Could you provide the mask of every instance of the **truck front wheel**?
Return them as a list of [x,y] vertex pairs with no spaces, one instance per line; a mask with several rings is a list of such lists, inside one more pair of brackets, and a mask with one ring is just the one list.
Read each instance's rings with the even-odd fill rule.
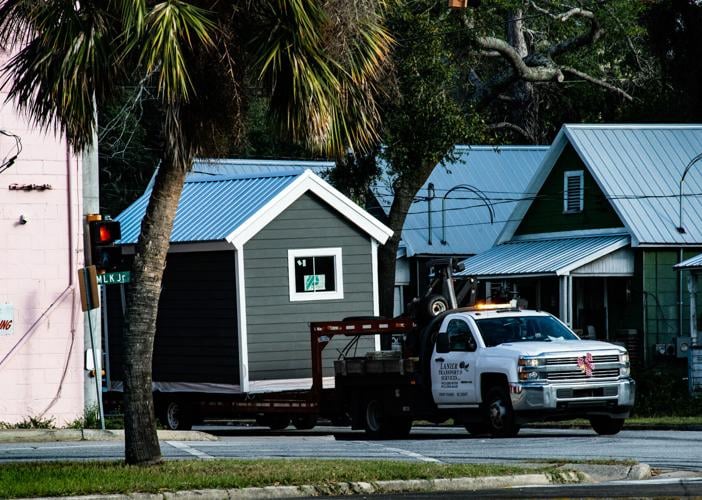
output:
[[486,417],[487,429],[493,437],[512,437],[518,434],[520,428],[515,422],[514,413],[508,393],[502,388],[498,387],[494,387],[488,391],[486,399],[486,409],[487,413]]
[[625,420],[614,418],[607,416],[593,416],[589,418],[591,426],[596,433],[600,435],[614,435],[620,432],[623,427]]

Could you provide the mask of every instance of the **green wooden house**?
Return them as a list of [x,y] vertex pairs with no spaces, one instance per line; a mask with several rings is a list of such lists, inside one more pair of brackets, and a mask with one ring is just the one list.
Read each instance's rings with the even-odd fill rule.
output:
[[683,356],[675,347],[690,334],[689,308],[684,277],[672,267],[702,251],[702,172],[691,163],[702,150],[702,125],[564,125],[536,173],[523,200],[516,206],[495,245],[491,249],[465,261],[465,275],[478,277],[483,284],[481,291],[486,300],[516,296],[529,307],[547,310],[557,315],[585,337],[618,341],[626,344],[635,360],[651,360],[658,356]]

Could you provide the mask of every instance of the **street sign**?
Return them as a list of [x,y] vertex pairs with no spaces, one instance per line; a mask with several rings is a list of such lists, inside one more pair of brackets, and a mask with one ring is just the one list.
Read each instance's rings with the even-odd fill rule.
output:
[[102,285],[125,284],[131,282],[131,275],[130,271],[120,271],[116,272],[112,272],[97,275],[97,283]]

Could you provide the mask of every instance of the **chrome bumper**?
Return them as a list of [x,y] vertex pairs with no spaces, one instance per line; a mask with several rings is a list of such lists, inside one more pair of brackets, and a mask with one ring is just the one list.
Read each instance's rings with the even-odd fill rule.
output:
[[513,409],[517,412],[539,410],[553,410],[582,407],[585,409],[590,406],[595,407],[609,404],[624,409],[629,409],[633,406],[635,398],[635,382],[630,377],[611,381],[561,383],[535,382],[518,383],[510,385],[511,398]]

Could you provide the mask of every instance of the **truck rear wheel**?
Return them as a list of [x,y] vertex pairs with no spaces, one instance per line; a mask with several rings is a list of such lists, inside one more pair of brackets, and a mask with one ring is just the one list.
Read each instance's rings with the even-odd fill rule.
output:
[[399,417],[389,418],[386,413],[382,400],[373,398],[366,402],[364,414],[364,424],[367,436],[376,439],[399,439],[407,437],[411,431],[412,423],[412,419],[408,417]]
[[164,427],[169,430],[190,430],[193,424],[192,413],[189,408],[180,401],[176,399],[168,399],[161,403],[160,404],[159,419]]
[[592,427],[595,432],[600,435],[614,435],[620,432],[623,427],[625,420],[614,418],[607,416],[593,416],[589,418],[589,420]]
[[273,413],[267,414],[260,414],[256,416],[256,424],[267,427],[272,430],[278,431],[286,429],[290,424],[291,420],[289,415]]
[[486,407],[487,415],[486,417],[487,429],[493,437],[512,437],[518,434],[520,428],[515,422],[515,418],[514,413],[509,396],[505,389],[498,387],[493,387],[488,391],[486,399]]
[[292,423],[295,428],[299,430],[306,430],[313,429],[317,423],[317,415],[304,415],[302,416],[297,416],[292,419]]

